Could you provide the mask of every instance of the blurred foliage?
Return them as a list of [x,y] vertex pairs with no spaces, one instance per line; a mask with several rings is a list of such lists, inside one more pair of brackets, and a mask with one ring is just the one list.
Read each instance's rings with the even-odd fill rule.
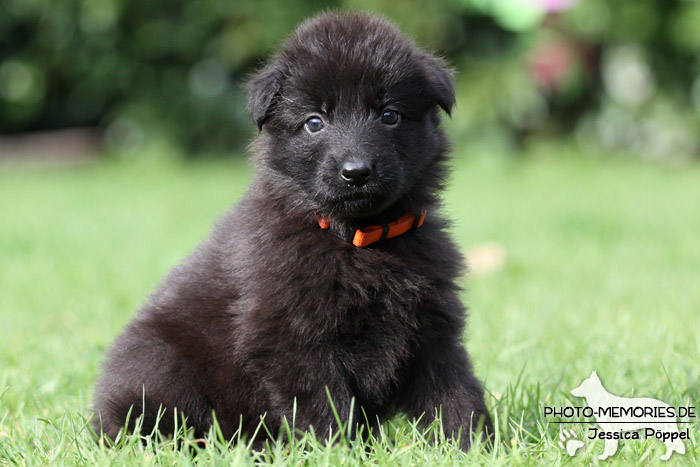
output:
[[328,8],[354,8],[384,13],[422,44],[448,57],[458,70],[458,109],[448,124],[459,145],[508,151],[536,138],[573,134],[581,145],[597,144],[650,157],[674,159],[695,157],[700,148],[700,0],[480,0],[328,0],[3,0],[0,4],[0,134],[78,126],[97,126],[103,132],[108,146],[134,150],[151,137],[166,137],[189,151],[240,149],[250,138],[252,126],[245,110],[246,99],[240,84],[302,19]]

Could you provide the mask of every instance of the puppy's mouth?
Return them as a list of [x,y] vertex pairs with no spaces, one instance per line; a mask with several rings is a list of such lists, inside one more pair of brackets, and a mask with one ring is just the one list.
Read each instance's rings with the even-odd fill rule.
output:
[[391,204],[391,200],[384,195],[363,190],[352,193],[348,193],[331,197],[327,200],[326,204],[332,214],[356,218],[371,216],[379,213]]
[[357,186],[340,179],[336,171],[326,173],[323,177],[319,177],[313,195],[318,204],[321,214],[353,221],[358,221],[376,216],[384,211],[400,198],[403,192],[403,180],[399,177],[384,177],[377,170],[367,182]]

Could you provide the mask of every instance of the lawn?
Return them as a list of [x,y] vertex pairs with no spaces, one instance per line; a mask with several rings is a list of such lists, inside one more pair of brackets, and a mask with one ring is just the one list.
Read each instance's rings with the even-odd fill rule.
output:
[[[700,166],[673,168],[621,157],[592,156],[563,149],[543,148],[517,160],[459,157],[446,197],[445,208],[455,220],[454,236],[470,255],[496,258],[490,268],[480,265],[465,280],[464,299],[471,311],[465,339],[477,371],[489,391],[488,402],[498,423],[499,441],[491,454],[461,453],[449,442],[426,442],[422,433],[402,417],[385,424],[366,447],[342,441],[330,445],[310,437],[256,453],[211,437],[207,448],[192,457],[166,441],[142,447],[133,437],[123,440],[120,450],[96,445],[85,426],[98,367],[104,351],[162,276],[201,241],[221,212],[242,194],[252,172],[245,161],[208,160],[200,163],[108,160],[77,167],[48,169],[0,168],[0,465],[106,464],[228,464],[278,463],[414,465],[477,462],[503,465],[596,463],[604,442],[586,439],[588,425],[558,424],[542,414],[545,406],[586,405],[568,393],[595,369],[610,392],[627,397],[654,397],[676,406],[700,406]],[[600,464],[656,464],[665,447],[659,441],[622,441],[617,455]],[[673,454],[670,465],[700,464],[700,423],[690,423],[685,455]],[[573,428],[586,445],[573,459],[557,446],[560,428]]]

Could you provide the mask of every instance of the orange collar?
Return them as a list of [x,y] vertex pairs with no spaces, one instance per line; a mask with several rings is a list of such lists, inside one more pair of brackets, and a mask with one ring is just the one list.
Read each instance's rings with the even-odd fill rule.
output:
[[[426,215],[426,210],[422,209],[420,217],[412,213],[407,213],[403,215],[395,221],[388,224],[368,226],[364,228],[358,228],[354,233],[352,239],[345,239],[357,247],[365,247],[371,244],[382,240],[399,236],[413,229],[416,229],[422,226]],[[331,226],[329,217],[318,217],[318,223],[321,229],[328,230]]]

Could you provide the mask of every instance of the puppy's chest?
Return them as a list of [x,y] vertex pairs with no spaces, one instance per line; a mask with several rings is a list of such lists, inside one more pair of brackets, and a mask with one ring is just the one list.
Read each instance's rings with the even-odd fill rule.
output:
[[279,295],[288,297],[287,312],[294,317],[288,324],[293,327],[301,326],[303,332],[308,334],[311,328],[319,340],[331,339],[350,352],[361,352],[371,344],[378,345],[388,340],[410,337],[417,325],[417,314],[420,307],[428,298],[430,278],[422,273],[391,261],[372,261],[358,260],[320,262],[295,269],[284,279],[275,281],[276,287],[281,287]]
[[410,357],[412,345],[418,331],[415,317],[416,311],[415,304],[407,303],[400,304],[396,303],[391,306],[381,300],[374,304],[363,307],[347,310],[328,335],[326,341],[327,345],[332,351],[336,365],[342,370],[360,400],[367,399],[378,401],[396,381],[401,368]]
[[[303,321],[293,320],[290,325],[308,336],[309,346],[318,344],[330,350],[337,366],[340,367],[356,390],[372,398],[377,398],[376,390],[386,391],[395,379],[399,370],[410,356],[412,347],[419,333],[418,316],[427,300],[429,278],[419,272],[390,261],[355,261],[350,261],[339,265],[331,263],[321,270],[315,270],[316,283],[324,285],[308,289],[298,297],[299,304],[303,303],[304,297],[315,296],[315,303],[300,307],[298,316],[306,317]],[[310,271],[298,271],[301,278]],[[310,335],[308,323],[312,323],[312,331]]]

